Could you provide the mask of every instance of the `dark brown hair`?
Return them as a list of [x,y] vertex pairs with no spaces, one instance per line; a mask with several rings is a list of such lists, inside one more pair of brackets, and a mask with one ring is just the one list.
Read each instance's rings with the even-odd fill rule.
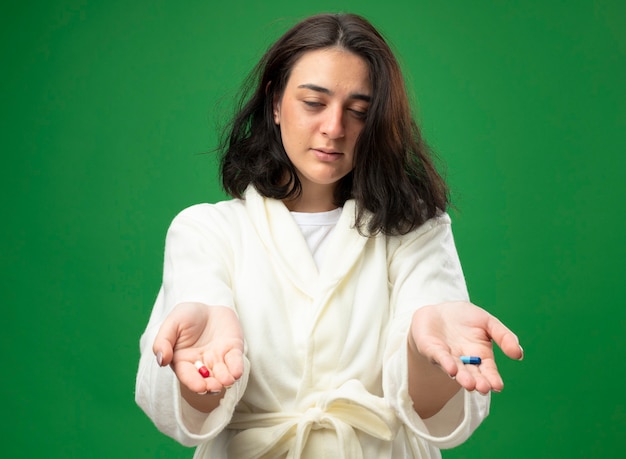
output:
[[275,42],[265,54],[247,79],[237,112],[222,140],[221,175],[223,188],[233,197],[241,198],[247,186],[252,185],[264,196],[281,200],[296,197],[302,190],[294,167],[289,160],[282,144],[279,127],[273,121],[273,100],[281,97],[294,65],[305,52],[325,48],[338,47],[360,56],[368,65],[372,96],[365,123],[355,146],[355,168],[337,184],[334,202],[341,207],[347,199],[355,199],[357,204],[357,228],[364,233],[405,234],[446,208],[449,201],[447,186],[436,170],[430,153],[413,118],[401,70],[393,53],[379,32],[365,18],[352,14],[322,14],[307,18],[294,26]]

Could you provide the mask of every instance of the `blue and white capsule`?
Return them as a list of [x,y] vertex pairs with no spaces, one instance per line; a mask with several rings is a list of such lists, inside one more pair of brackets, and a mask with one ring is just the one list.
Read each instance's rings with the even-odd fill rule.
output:
[[479,365],[481,364],[481,358],[477,356],[460,356],[460,359],[464,364]]

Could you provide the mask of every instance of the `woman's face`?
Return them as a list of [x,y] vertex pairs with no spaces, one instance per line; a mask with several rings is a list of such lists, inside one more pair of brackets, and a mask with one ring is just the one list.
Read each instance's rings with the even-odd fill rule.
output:
[[353,169],[355,144],[364,124],[371,96],[371,89],[367,64],[360,56],[338,48],[325,48],[303,54],[293,67],[282,96],[274,104],[274,121],[280,128],[283,145],[288,156],[295,167],[302,185],[303,197],[313,192],[331,196],[337,182]]

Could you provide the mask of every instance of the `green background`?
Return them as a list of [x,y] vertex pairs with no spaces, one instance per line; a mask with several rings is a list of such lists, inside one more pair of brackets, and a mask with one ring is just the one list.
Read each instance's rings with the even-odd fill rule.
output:
[[523,363],[499,360],[507,388],[493,397],[492,414],[466,444],[444,453],[444,458],[600,458],[620,456],[626,446],[626,415],[624,399],[626,314],[623,287],[625,248],[621,232],[624,226],[626,103],[626,9],[622,1],[375,1],[258,2],[76,1],[19,1],[3,7],[0,30],[2,51],[0,196],[2,201],[1,247],[1,361],[2,457],[110,458],[191,458],[192,452],[160,434],[134,403],[134,382],[139,340],[160,283],[165,229],[176,212],[191,204],[221,199],[213,154],[219,125],[227,119],[238,84],[270,43],[298,19],[322,11],[352,11],[365,15],[382,30],[397,51],[413,92],[425,136],[443,159],[457,209],[453,212],[456,238],[473,300],[492,311],[519,334],[527,354]]

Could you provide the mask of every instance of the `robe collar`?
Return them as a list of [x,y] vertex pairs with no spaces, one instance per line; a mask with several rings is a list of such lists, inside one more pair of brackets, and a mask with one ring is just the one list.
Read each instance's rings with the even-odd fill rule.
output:
[[345,203],[339,220],[329,240],[324,259],[319,271],[304,237],[299,227],[282,201],[261,196],[254,187],[249,186],[245,194],[245,205],[258,234],[271,255],[275,260],[286,279],[308,296],[313,297],[319,294],[321,288],[331,288],[336,285],[344,278],[362,255],[366,242],[371,238],[361,235],[355,227],[356,205],[355,200],[349,200]]

